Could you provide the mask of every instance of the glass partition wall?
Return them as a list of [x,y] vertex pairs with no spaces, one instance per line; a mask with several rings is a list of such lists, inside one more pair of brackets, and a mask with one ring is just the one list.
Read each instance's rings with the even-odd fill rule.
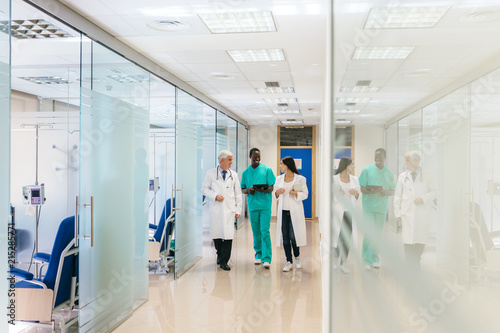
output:
[[[16,21],[12,39],[8,33],[0,33],[0,93],[2,137],[1,144],[2,162],[0,166],[1,176],[7,178],[0,194],[0,214],[9,217],[8,201],[16,212],[16,267],[41,276],[46,273],[32,259],[34,252],[51,252],[57,230],[63,218],[77,216],[79,257],[78,309],[70,314],[75,318],[79,317],[79,328],[86,332],[111,330],[148,298],[148,223],[157,224],[166,200],[175,197],[176,221],[174,229],[175,249],[174,277],[179,277],[202,256],[204,208],[200,189],[206,171],[217,165],[217,112],[227,138],[224,147],[245,157],[248,150],[248,131],[239,135],[237,122],[160,78],[151,74],[107,47],[84,36],[70,27],[24,2],[15,0],[11,12]],[[41,206],[26,206],[21,192],[24,185],[44,184],[46,200]],[[9,2],[2,1],[0,9],[3,32],[8,32]],[[159,177],[160,190],[148,192],[149,179]],[[7,234],[0,233],[1,245],[6,244]],[[8,63],[12,44],[12,65]],[[118,278],[120,283],[118,287],[113,284]]]

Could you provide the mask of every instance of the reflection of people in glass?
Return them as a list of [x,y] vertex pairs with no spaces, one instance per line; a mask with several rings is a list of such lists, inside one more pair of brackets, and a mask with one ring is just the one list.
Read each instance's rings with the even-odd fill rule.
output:
[[238,174],[230,169],[233,162],[233,154],[227,150],[223,150],[218,154],[219,166],[208,171],[206,175],[201,189],[202,193],[206,196],[210,204],[210,221],[211,233],[217,253],[217,262],[223,270],[230,270],[228,263],[231,255],[232,241],[234,237],[234,225],[235,217],[238,218],[241,212],[241,192]]
[[359,178],[362,193],[363,215],[368,223],[373,223],[373,233],[365,232],[362,249],[362,260],[365,269],[377,268],[380,267],[379,263],[378,248],[373,245],[381,243],[388,207],[388,196],[394,195],[395,184],[394,175],[392,171],[385,166],[386,152],[384,148],[378,148],[375,152],[375,163],[364,168]]
[[306,229],[304,209],[302,201],[308,198],[308,191],[306,182],[306,178],[299,174],[296,167],[294,159],[289,156],[282,158],[280,165],[280,170],[284,173],[276,178],[274,196],[278,201],[276,240],[276,246],[281,246],[281,238],[283,238],[283,245],[287,262],[282,271],[288,272],[293,268],[292,252],[292,247],[295,260],[295,269],[301,269],[301,263],[299,258],[300,252],[299,246],[306,246]]
[[405,154],[405,163],[407,170],[399,175],[394,198],[394,211],[396,219],[402,224],[402,239],[404,246],[406,260],[407,264],[416,269],[420,268],[420,261],[425,246],[425,242],[430,230],[430,214],[433,201],[437,196],[437,190],[434,182],[431,176],[420,169],[420,154],[416,151],[410,151]]
[[243,172],[241,183],[242,193],[247,194],[247,201],[254,241],[253,244],[255,252],[255,264],[259,264],[262,262],[265,268],[270,268],[270,264],[272,256],[272,249],[270,231],[271,210],[273,185],[276,179],[270,167],[260,163],[260,150],[256,148],[251,148],[250,153],[251,165]]
[[[336,237],[334,240],[335,252],[335,257],[338,258],[340,253],[341,270],[347,274],[351,272],[346,264],[347,257],[352,243],[351,240],[351,235],[353,231],[352,215],[348,210],[349,207],[345,207],[340,201],[335,200],[334,208],[335,216],[342,217],[342,223],[340,223],[336,217],[334,220],[334,233]],[[342,157],[339,163],[334,179],[334,184],[345,198],[352,203],[352,207],[355,207],[356,203],[360,196],[360,186],[357,177],[353,176],[354,170],[354,164],[351,158],[347,157]],[[354,228],[354,245],[356,241],[356,228]]]

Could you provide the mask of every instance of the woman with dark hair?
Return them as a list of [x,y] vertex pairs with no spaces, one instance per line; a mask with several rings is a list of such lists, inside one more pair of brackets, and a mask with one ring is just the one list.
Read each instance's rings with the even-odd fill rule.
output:
[[[335,196],[334,203],[334,235],[336,235],[334,240],[335,254],[335,258],[340,257],[341,269],[345,274],[349,274],[350,270],[346,264],[347,257],[352,243],[355,244],[357,237],[356,228],[353,229],[352,217],[349,211],[349,207],[345,207]],[[356,201],[359,200],[360,190],[360,186],[357,177],[353,176],[354,172],[354,164],[351,158],[347,157],[342,157],[340,161],[334,177],[334,184],[339,192],[349,201],[352,203],[352,208],[356,206]],[[338,224],[338,218],[342,216],[342,222]],[[351,235],[353,234],[354,243],[351,240]]]
[[308,198],[308,191],[306,182],[306,178],[299,174],[296,167],[294,159],[288,156],[283,158],[280,163],[280,170],[282,174],[276,178],[275,188],[273,197],[278,201],[276,238],[276,246],[280,247],[282,239],[287,262],[282,271],[287,272],[293,268],[292,251],[295,258],[295,269],[301,269],[300,255],[300,251],[299,247],[306,245],[306,230],[304,210],[302,201]]

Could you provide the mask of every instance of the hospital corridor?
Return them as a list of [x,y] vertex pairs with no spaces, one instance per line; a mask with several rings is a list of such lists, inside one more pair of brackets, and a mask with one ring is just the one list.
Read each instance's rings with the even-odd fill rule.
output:
[[0,309],[0,333],[220,333],[499,333],[500,329],[500,47],[500,0],[140,0],[0,0],[0,221]]

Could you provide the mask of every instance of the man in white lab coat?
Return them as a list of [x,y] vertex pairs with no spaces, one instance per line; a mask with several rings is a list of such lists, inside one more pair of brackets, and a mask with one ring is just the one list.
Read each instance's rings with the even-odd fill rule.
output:
[[394,197],[394,211],[397,221],[401,223],[402,227],[402,239],[404,246],[406,261],[408,265],[414,269],[419,269],[421,257],[423,253],[426,241],[430,231],[430,224],[432,205],[437,196],[437,190],[434,181],[430,174],[423,172],[420,166],[420,154],[416,151],[410,151],[405,154],[405,163],[407,170],[399,175]]
[[201,190],[203,195],[205,195],[210,205],[210,220],[211,234],[217,253],[217,262],[223,270],[230,270],[228,263],[231,255],[232,241],[234,237],[234,219],[240,217],[242,206],[241,189],[238,174],[230,169],[233,162],[233,154],[227,150],[222,150],[218,156],[219,166],[208,171],[205,177]]

